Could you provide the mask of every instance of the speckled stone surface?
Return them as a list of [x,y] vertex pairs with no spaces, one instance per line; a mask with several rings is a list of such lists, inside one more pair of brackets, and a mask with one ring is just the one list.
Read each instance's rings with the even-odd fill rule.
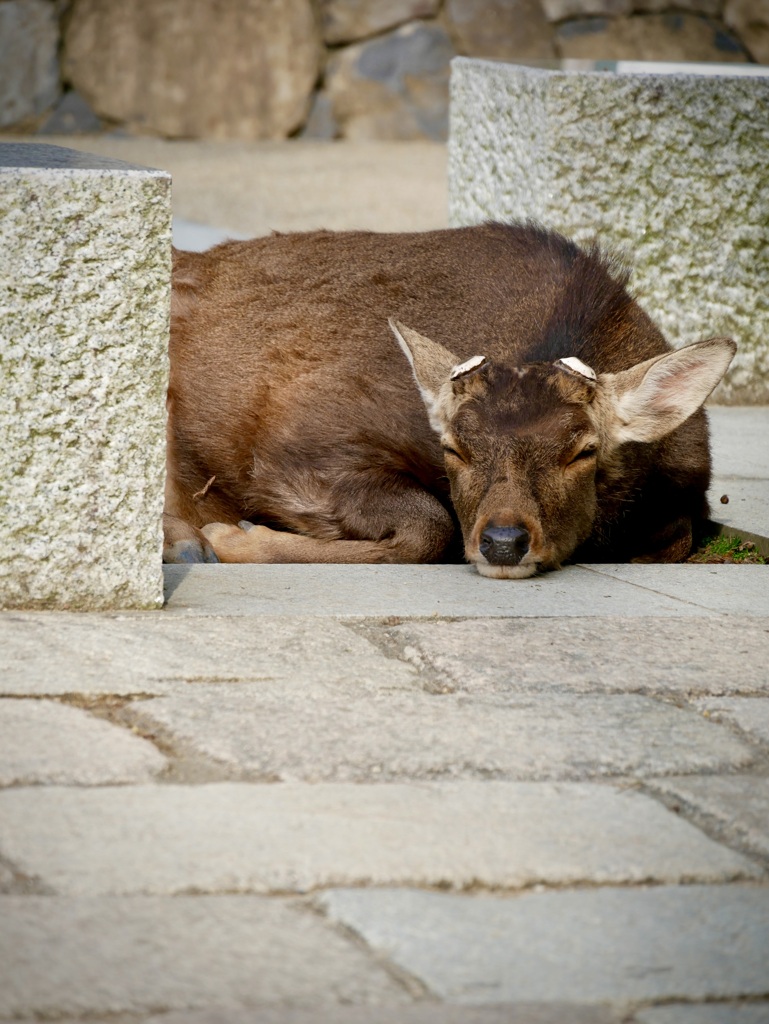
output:
[[631,285],[642,304],[675,345],[718,334],[732,336],[740,349],[715,398],[728,404],[769,402],[769,77],[704,76],[688,74],[617,74],[602,72],[546,71],[459,57],[452,62],[451,111],[449,154],[450,220],[455,226],[490,219],[535,219],[584,243],[594,237],[629,256],[635,269]]
[[158,607],[162,602],[161,560],[171,236],[170,176],[165,173],[45,145],[0,144],[0,541],[0,606],[86,609]]

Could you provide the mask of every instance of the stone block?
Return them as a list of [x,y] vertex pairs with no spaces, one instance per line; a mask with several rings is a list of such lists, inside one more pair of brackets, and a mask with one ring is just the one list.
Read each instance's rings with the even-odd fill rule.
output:
[[4,661],[0,690],[1,695],[112,694],[168,694],[191,689],[253,683],[308,695],[323,693],[326,687],[347,695],[377,685],[394,690],[418,686],[417,674],[412,666],[386,657],[372,643],[332,620],[266,617],[249,623],[240,617],[212,617],[191,627],[186,619],[168,616],[82,616],[71,613],[16,613],[0,614],[0,645]]
[[48,0],[6,0],[0,3],[0,129],[38,116],[54,104],[60,93],[58,58],[59,36],[56,7]]
[[757,564],[738,565],[712,564],[707,567],[695,564],[678,565],[672,573],[665,571],[674,567],[657,564],[629,564],[599,565],[595,569],[603,576],[638,586],[644,586],[699,606],[735,616],[769,617],[769,575],[765,566]]
[[[607,1007],[566,1004],[508,1004],[496,1006],[456,1006],[431,999],[425,999],[410,1006],[338,1006],[328,1009],[299,1010],[288,1007],[261,1007],[257,1023],[251,1011],[223,1011],[218,1009],[189,1014],[173,1013],[150,1017],[144,1024],[627,1024]],[[767,1024],[757,1018],[745,1018],[744,1024]],[[734,1019],[724,1024],[743,1024],[742,1018]],[[63,1021],[56,1024],[83,1024],[75,1021]],[[720,1024],[720,1022],[707,1020],[702,1024]]]
[[711,830],[761,857],[769,857],[769,780],[762,776],[734,775],[717,776],[709,775],[701,777],[683,776],[650,781],[650,788],[668,798],[668,804],[684,808],[689,816],[694,814],[708,822]]
[[729,403],[759,403],[769,401],[769,248],[766,233],[769,209],[769,78],[760,76],[546,71],[461,58],[453,62],[449,157],[450,219],[455,226],[483,221],[533,218],[584,243],[596,237],[607,246],[627,252],[636,270],[631,285],[642,305],[676,346],[718,333],[735,337],[740,351],[715,397]]
[[769,703],[764,698],[756,696],[750,697],[737,697],[704,698],[696,702],[696,706],[708,717],[715,721],[732,723],[757,742],[769,745]]
[[0,144],[0,365],[3,374],[0,401],[0,606],[85,608],[158,607],[162,603],[161,530],[165,451],[165,404],[170,278],[170,178],[167,174],[51,146]]
[[134,0],[127,4],[116,4],[108,0],[74,0],[65,35],[63,63],[66,77],[100,116],[121,122],[142,133],[191,138],[285,138],[302,125],[319,69],[320,41],[310,0],[254,0],[246,5],[239,0],[220,0],[215,5],[203,0],[180,4],[173,0]]
[[391,631],[409,659],[440,688],[465,694],[531,694],[569,691],[659,694],[679,698],[694,695],[765,692],[769,698],[769,682],[766,666],[769,661],[769,624],[729,617],[704,623],[697,619],[603,617],[599,623],[590,618],[552,619],[488,619],[442,622],[406,622]]
[[752,1002],[730,1003],[675,1004],[648,1008],[637,1013],[634,1018],[634,1024],[769,1024],[769,1001]]
[[373,40],[344,48],[330,60],[326,74],[326,88],[332,104],[333,114],[343,137],[362,140],[367,139],[444,140],[447,132],[449,62],[455,51],[446,31],[439,24],[415,21]]
[[[275,616],[393,616],[484,618],[488,617],[655,616],[700,617],[733,611],[727,596],[718,604],[717,587],[711,587],[709,599],[718,605],[715,611],[692,602],[683,592],[681,570],[702,569],[698,566],[666,566],[663,582],[659,579],[658,566],[635,565],[634,584],[625,583],[602,571],[606,566],[568,566],[560,571],[515,582],[484,578],[470,565],[436,565],[230,564],[223,573],[221,565],[200,564],[191,566],[173,565],[164,566],[167,598],[166,613],[184,615]],[[735,569],[734,587],[748,567],[721,565],[708,567],[726,580]],[[667,595],[673,590],[679,595],[676,599]],[[653,581],[654,591],[647,584]]]
[[732,735],[728,727],[703,720],[698,714],[635,694],[592,694],[544,692],[476,695],[396,690],[384,682],[371,689],[358,686],[301,688],[266,682],[238,686],[223,696],[221,686],[189,686],[174,695],[132,705],[123,712],[141,731],[160,736],[174,748],[221,765],[236,776],[257,780],[353,782],[419,779],[585,779],[623,774],[650,775],[739,768],[755,760],[750,744]]
[[335,890],[319,898],[332,920],[356,931],[374,950],[385,951],[394,962],[424,983],[436,996],[455,1002],[527,1001],[624,1004],[664,999],[697,1000],[765,996],[769,965],[769,888],[744,885],[611,888],[521,894],[512,899],[399,890]]
[[381,785],[217,784],[73,788],[19,788],[0,791],[0,812],[3,821],[2,856],[61,895],[84,896],[237,892],[266,893],[305,892],[328,886],[411,885],[444,888],[524,889],[534,885],[625,884],[655,882],[761,880],[764,872],[747,858],[716,843],[652,799],[635,792],[590,784],[509,783],[487,781]]
[[58,1019],[68,1016],[90,1020],[102,1016],[113,1022],[119,1014],[148,1015],[161,1009],[187,1011],[218,1005],[221,1009],[250,1008],[252,1022],[259,1018],[254,1009],[260,1005],[329,1008],[339,1004],[409,1004],[403,986],[361,949],[293,902],[232,895],[209,897],[183,895],[172,898],[78,899],[7,895],[0,898],[0,1019]]
[[166,759],[150,742],[120,727],[90,716],[82,709],[45,700],[0,699],[0,732],[3,738],[0,747],[0,786],[50,783],[82,785],[114,784],[149,781],[166,767]]

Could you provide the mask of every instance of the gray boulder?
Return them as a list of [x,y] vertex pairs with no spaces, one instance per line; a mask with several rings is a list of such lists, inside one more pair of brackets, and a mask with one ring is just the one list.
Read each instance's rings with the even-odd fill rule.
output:
[[426,139],[443,140],[447,137],[449,63],[455,52],[449,34],[439,25],[416,21],[372,41],[347,47],[331,60],[327,71],[326,86],[332,105],[334,117],[343,137],[359,139]]
[[66,76],[98,114],[108,119],[124,123],[134,130],[172,137],[244,138],[286,138],[304,122],[320,64],[320,40],[310,0],[283,0],[280,4],[259,0],[244,4],[238,0],[220,0],[215,5],[202,0],[181,4],[174,0],[135,0],[117,5],[109,0],[75,0],[65,38],[64,63]]
[[724,12],[724,20],[729,27],[738,33],[753,59],[760,63],[769,64],[769,0],[726,0]]
[[447,0],[445,11],[446,24],[458,49],[463,55],[496,58],[551,58],[555,56],[553,44],[553,30],[544,14],[539,0]]
[[60,94],[59,73],[57,54],[58,42],[58,24],[54,5],[46,0],[4,0],[0,5],[0,128],[8,127],[40,115],[55,104]]
[[737,38],[730,33],[722,22],[689,13],[641,15],[618,19],[592,18],[564,22],[557,28],[556,41],[561,57],[596,60],[645,60],[677,62],[746,62],[748,56]]
[[364,39],[416,19],[432,17],[437,14],[441,0],[320,0],[320,14],[324,41],[332,45],[357,41]]

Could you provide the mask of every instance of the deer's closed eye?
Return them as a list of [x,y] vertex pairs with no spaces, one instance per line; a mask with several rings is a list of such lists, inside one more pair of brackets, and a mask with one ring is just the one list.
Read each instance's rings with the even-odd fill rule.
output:
[[453,447],[446,445],[442,445],[442,447],[444,454],[461,462],[466,463],[467,459],[462,455]]

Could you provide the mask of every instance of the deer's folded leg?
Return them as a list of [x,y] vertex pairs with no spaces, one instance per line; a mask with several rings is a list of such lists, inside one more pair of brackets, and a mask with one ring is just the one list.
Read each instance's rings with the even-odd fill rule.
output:
[[[221,562],[288,563],[414,563],[436,561],[445,553],[454,535],[454,524],[447,510],[431,495],[412,487],[395,495],[389,494],[373,495],[370,504],[370,521],[367,525],[365,513],[359,510],[354,523],[341,524],[338,538],[321,538],[245,523],[238,526],[214,522],[203,527],[201,531]],[[365,525],[372,527],[367,538]]]
[[321,540],[283,531],[274,530],[264,526],[253,526],[247,531],[238,526],[219,523],[213,523],[203,527],[202,531],[221,562],[229,563],[378,563],[392,561],[388,542],[332,540]]

